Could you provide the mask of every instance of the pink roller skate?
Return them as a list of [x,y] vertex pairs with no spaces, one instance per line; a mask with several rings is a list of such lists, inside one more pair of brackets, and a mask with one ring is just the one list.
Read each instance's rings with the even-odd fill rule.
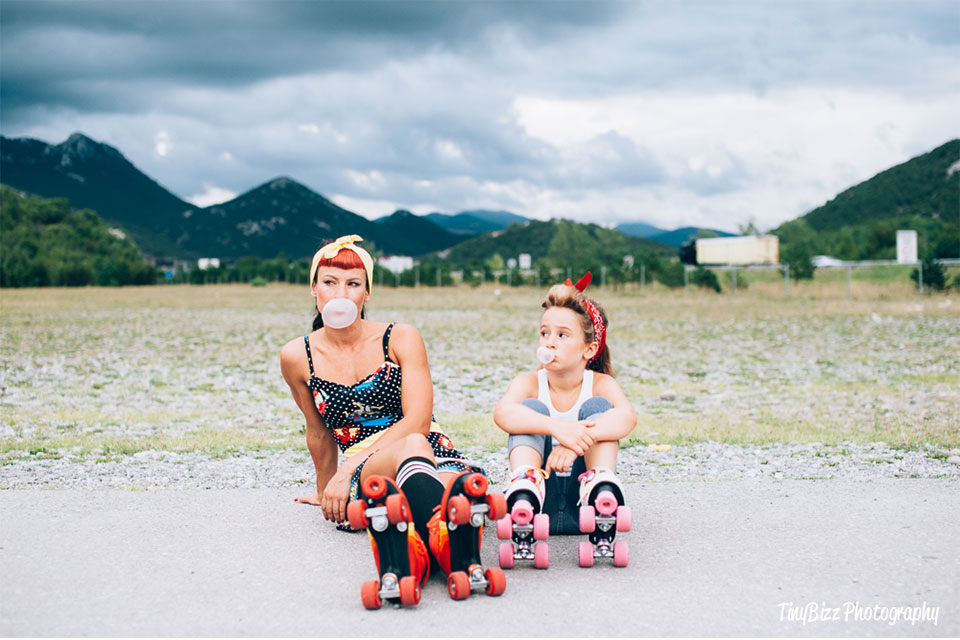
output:
[[500,568],[512,569],[516,560],[532,560],[535,567],[539,569],[546,569],[549,565],[549,548],[546,541],[549,536],[549,516],[544,513],[539,513],[544,503],[545,493],[543,471],[530,466],[524,466],[517,469],[512,476],[506,495],[510,511],[508,515],[497,522],[497,536],[502,540],[511,540],[500,544],[499,551]]
[[623,505],[623,492],[619,480],[609,469],[595,468],[587,471],[579,477],[581,484],[581,494],[579,519],[581,532],[589,535],[589,541],[580,541],[578,548],[578,559],[580,567],[592,567],[596,558],[612,558],[615,567],[627,567],[629,560],[629,548],[626,541],[614,540],[616,533],[630,531],[632,523],[632,515],[630,507]]

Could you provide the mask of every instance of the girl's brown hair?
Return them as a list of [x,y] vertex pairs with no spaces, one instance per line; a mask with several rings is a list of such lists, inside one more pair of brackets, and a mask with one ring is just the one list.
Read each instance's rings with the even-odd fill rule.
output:
[[[557,307],[566,308],[575,312],[578,316],[586,344],[590,344],[596,340],[596,334],[594,326],[587,308],[586,301],[589,300],[598,310],[605,326],[609,327],[607,315],[601,306],[593,300],[588,298],[574,287],[563,284],[557,284],[550,288],[541,306],[544,311],[550,308]],[[593,360],[588,363],[587,368],[613,377],[614,373],[608,345],[605,343],[602,349]]]

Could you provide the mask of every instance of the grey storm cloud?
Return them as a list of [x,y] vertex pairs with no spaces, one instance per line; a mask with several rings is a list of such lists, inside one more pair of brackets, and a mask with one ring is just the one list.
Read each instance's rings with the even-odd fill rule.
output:
[[[208,185],[239,193],[279,175],[290,176],[327,195],[453,210],[487,206],[548,215],[554,203],[595,201],[583,211],[606,211],[604,221],[623,219],[643,194],[656,203],[677,199],[674,215],[715,219],[718,207],[741,211],[747,204],[717,200],[775,183],[784,202],[791,169],[801,173],[829,149],[809,148],[804,137],[789,138],[764,158],[743,136],[768,136],[773,128],[844,127],[829,114],[859,108],[842,102],[851,93],[883,104],[896,97],[910,105],[870,124],[896,159],[944,143],[944,123],[915,134],[898,118],[915,105],[958,93],[958,5],[953,1],[752,2],[509,1],[180,1],[3,0],[0,6],[0,130],[7,136],[29,135],[57,143],[77,129],[117,147],[146,172],[183,198],[199,194]],[[814,175],[791,201],[802,204],[835,195],[838,182]],[[583,106],[566,119],[517,105],[529,96],[557,106]],[[767,119],[761,132],[736,121],[751,107]],[[619,110],[604,102],[625,96],[649,99]],[[815,117],[792,105],[793,90],[802,91]],[[767,104],[778,104],[784,115],[764,116]],[[703,141],[684,139],[687,131],[705,133]],[[769,176],[770,156],[776,159],[776,176]],[[629,134],[631,119],[646,124]],[[746,94],[757,100],[740,108]]]
[[126,83],[177,84],[225,87],[254,83],[279,76],[330,71],[360,71],[433,51],[480,54],[487,30],[507,23],[531,40],[562,37],[565,30],[609,22],[623,9],[619,3],[580,3],[482,2],[478,3],[377,1],[313,2],[278,0],[268,2],[175,0],[160,2],[75,0],[66,2],[6,0],[3,5],[3,81],[5,108],[16,110],[40,103],[85,108],[111,108],[119,95],[125,106],[149,108],[149,97],[132,91],[125,97],[122,88]]

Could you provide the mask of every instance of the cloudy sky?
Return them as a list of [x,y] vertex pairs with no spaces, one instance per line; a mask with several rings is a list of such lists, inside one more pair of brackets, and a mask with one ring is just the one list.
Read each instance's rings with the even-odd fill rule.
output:
[[960,2],[807,0],[768,2],[615,2],[611,1],[425,2],[351,0],[347,2],[87,1],[3,0],[0,6],[0,130],[7,137],[30,136],[56,144],[76,130],[117,147],[137,166],[180,197],[204,205],[228,199],[282,174],[291,177],[349,209],[373,218],[403,207],[418,213],[484,208],[508,210],[535,218],[565,217],[604,225],[637,220],[668,228],[695,224],[733,231],[751,219],[763,230],[802,214],[863,179],[960,136]]

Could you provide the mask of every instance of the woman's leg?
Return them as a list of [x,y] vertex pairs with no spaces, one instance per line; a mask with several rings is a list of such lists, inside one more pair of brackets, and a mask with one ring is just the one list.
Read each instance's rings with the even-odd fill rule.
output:
[[375,452],[364,463],[361,475],[361,482],[371,475],[381,475],[396,479],[399,469],[404,461],[413,457],[421,457],[433,462],[436,467],[432,448],[423,434],[415,433],[407,436]]
[[428,523],[436,506],[440,504],[444,489],[439,476],[432,448],[423,434],[411,434],[374,453],[364,464],[361,475],[361,482],[374,473],[395,478],[397,485],[405,494],[417,532],[425,544],[429,539]]

